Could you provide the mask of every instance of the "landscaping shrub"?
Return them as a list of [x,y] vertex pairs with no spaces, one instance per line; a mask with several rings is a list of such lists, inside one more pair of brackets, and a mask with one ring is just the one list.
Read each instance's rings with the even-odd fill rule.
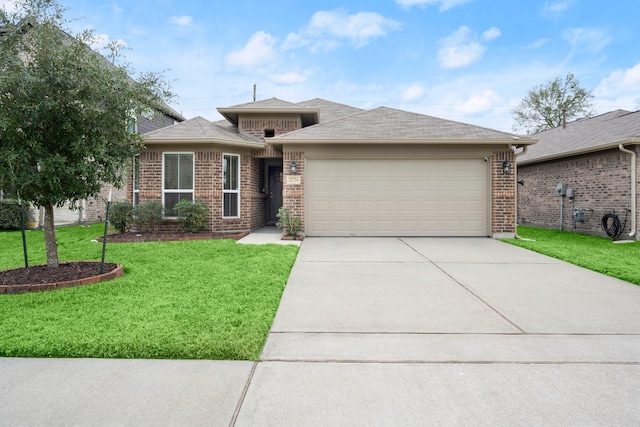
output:
[[109,214],[109,223],[115,227],[118,232],[123,233],[128,231],[133,219],[133,207],[131,203],[126,201],[117,201],[111,204]]
[[276,216],[278,220],[275,225],[280,229],[287,235],[292,236],[296,236],[301,230],[301,222],[300,218],[292,216],[289,209],[284,207],[280,207]]
[[[11,199],[0,200],[0,229],[7,230],[16,230],[21,228],[20,219],[20,207],[17,200]],[[29,221],[31,217],[29,212],[25,205],[25,217],[24,219],[25,223]]]
[[186,200],[182,200],[174,206],[173,210],[178,217],[178,221],[184,230],[194,233],[204,230],[206,227],[206,222],[209,212],[207,207],[204,203],[198,202],[193,202]]
[[151,202],[141,203],[133,209],[134,222],[141,227],[142,231],[157,231],[159,226],[163,220],[163,207],[161,203],[157,201],[149,201]]

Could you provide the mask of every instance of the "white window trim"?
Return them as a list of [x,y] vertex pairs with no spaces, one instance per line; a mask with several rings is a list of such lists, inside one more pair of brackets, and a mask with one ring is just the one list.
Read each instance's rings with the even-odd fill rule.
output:
[[[192,195],[192,200],[194,200],[195,174],[195,152],[163,152],[162,155],[162,200],[163,212],[165,205],[165,194],[188,193],[190,192]],[[192,189],[190,190],[165,190],[164,186],[165,184],[165,159],[167,154],[171,155],[188,154],[192,155],[193,160],[192,165],[192,178],[193,176]],[[169,219],[174,219],[178,217],[174,216],[166,216],[165,214],[164,218]]]
[[[222,188],[223,196],[221,201],[222,207],[222,219],[236,219],[241,217],[241,196],[240,192],[241,184],[241,157],[239,154],[231,153],[223,153],[222,160],[223,163],[222,168]],[[229,190],[224,188],[224,160],[225,156],[232,156],[237,158],[238,160],[237,176],[238,188],[237,190]],[[237,209],[238,215],[234,216],[224,216],[224,200],[225,194],[237,194]]]

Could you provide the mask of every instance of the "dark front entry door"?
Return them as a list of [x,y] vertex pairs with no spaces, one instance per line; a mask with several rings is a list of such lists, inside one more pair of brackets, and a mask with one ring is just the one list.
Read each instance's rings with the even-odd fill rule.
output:
[[277,216],[278,210],[282,205],[283,200],[282,193],[283,168],[280,166],[270,166],[269,171],[268,216],[267,220],[269,224],[274,224],[277,220]]

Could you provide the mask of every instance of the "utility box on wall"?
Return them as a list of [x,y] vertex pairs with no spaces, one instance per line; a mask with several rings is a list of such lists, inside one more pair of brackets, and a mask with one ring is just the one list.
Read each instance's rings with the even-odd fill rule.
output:
[[565,196],[566,194],[566,184],[559,182],[556,186],[556,193],[560,196]]

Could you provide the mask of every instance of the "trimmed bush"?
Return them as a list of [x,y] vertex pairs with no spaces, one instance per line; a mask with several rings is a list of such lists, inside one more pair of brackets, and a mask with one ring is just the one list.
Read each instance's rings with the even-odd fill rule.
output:
[[133,209],[134,222],[141,227],[142,231],[157,231],[159,226],[163,221],[163,207],[161,203],[157,201],[149,201],[151,202],[141,203]]
[[182,200],[174,206],[173,210],[178,217],[178,221],[184,230],[190,232],[195,233],[204,230],[207,224],[206,222],[209,212],[207,207],[204,203],[198,202],[193,202],[185,200]]
[[[20,207],[17,200],[11,199],[0,200],[0,229],[7,230],[16,230],[21,228],[20,219]],[[31,220],[31,215],[26,205],[22,204],[25,209],[25,216],[24,218],[25,224]]]
[[109,223],[115,227],[120,233],[125,233],[129,228],[133,220],[133,207],[131,203],[126,201],[116,201],[110,205],[109,219]]

